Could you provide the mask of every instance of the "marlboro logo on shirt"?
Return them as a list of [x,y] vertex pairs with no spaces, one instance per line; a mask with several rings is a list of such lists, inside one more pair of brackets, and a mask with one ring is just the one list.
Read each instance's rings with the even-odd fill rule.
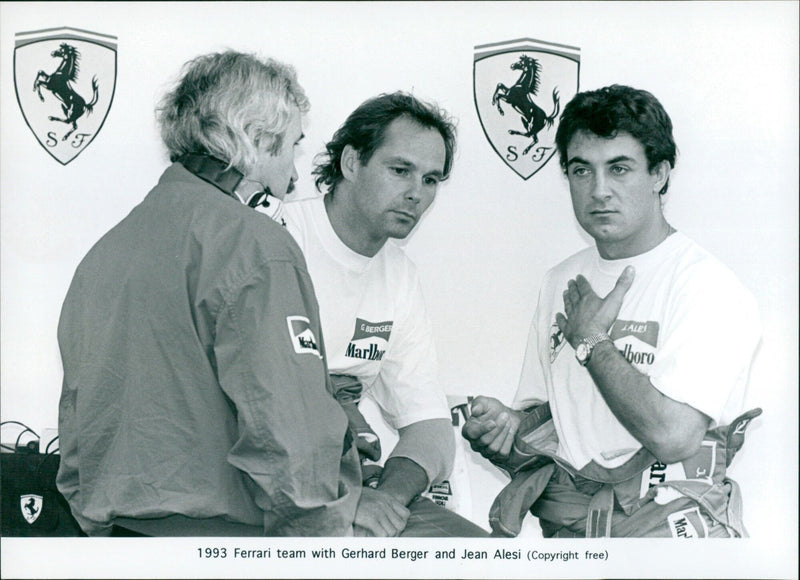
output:
[[630,336],[634,336],[641,341],[650,345],[656,348],[658,343],[659,323],[655,321],[647,321],[643,322],[617,319],[610,332],[610,336],[613,341]]

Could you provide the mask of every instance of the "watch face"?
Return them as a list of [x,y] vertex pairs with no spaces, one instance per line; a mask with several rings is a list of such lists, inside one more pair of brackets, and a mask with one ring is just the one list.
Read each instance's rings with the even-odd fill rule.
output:
[[587,360],[589,353],[589,349],[586,343],[582,342],[577,345],[576,351],[576,357],[579,362],[583,363]]

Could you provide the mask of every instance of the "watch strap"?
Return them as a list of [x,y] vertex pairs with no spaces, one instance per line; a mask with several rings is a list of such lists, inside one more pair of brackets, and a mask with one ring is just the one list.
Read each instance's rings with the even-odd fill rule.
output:
[[591,350],[599,343],[607,340],[611,340],[610,336],[605,332],[600,332],[587,337],[582,340]]
[[578,358],[579,363],[584,366],[588,363],[590,359],[595,346],[600,343],[606,341],[611,341],[610,336],[605,332],[599,332],[601,333],[596,333],[582,339],[579,344],[585,345],[586,351],[586,355],[582,358]]

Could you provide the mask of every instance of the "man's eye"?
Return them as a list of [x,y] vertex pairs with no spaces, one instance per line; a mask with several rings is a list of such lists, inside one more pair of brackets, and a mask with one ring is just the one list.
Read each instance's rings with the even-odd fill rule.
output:
[[621,166],[612,166],[611,169],[611,173],[617,175],[621,175],[626,173],[629,171],[627,167]]
[[572,171],[572,175],[577,176],[583,176],[588,174],[588,169],[584,167],[574,167]]
[[407,175],[409,171],[407,168],[401,167],[392,167],[390,168],[392,172],[398,175]]
[[433,177],[427,177],[423,180],[426,185],[432,186],[436,187],[439,183],[439,181],[437,178]]

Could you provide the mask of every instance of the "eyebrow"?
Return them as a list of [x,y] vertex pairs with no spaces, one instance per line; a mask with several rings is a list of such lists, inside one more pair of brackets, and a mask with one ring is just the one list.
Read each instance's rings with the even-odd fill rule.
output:
[[[624,162],[634,163],[637,161],[633,158],[625,155],[620,155],[609,160],[604,163],[607,165],[612,165],[617,163]],[[591,165],[590,162],[580,157],[576,156],[568,160],[567,166],[574,164],[582,164]]]
[[589,164],[589,162],[584,159],[580,157],[575,156],[575,157],[570,158],[567,163],[568,167],[569,166],[573,164]]
[[625,155],[621,155],[611,159],[607,161],[606,165],[610,165],[622,162],[634,163],[637,161],[633,158]]

